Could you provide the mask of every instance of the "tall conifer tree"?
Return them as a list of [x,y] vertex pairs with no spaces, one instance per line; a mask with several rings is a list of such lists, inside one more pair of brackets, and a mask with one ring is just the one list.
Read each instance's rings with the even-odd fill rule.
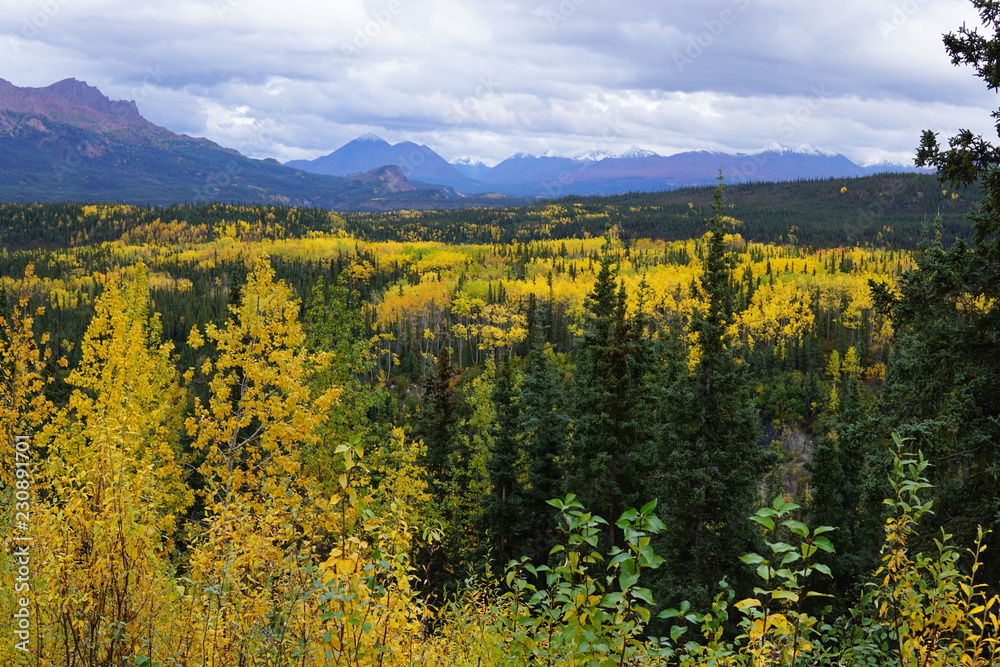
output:
[[483,525],[493,552],[493,559],[496,567],[500,572],[509,560],[521,554],[520,539],[524,531],[525,517],[523,480],[520,471],[522,455],[520,425],[520,413],[511,365],[509,361],[500,364],[492,398],[497,412],[487,466],[492,491],[485,500],[482,515]]
[[565,496],[565,462],[569,421],[560,400],[557,372],[551,360],[551,346],[545,342],[543,318],[538,316],[532,320],[528,338],[529,349],[521,393],[521,418],[528,461],[525,514],[529,523],[530,555],[539,559],[548,553],[556,527],[556,511],[546,501]]
[[769,456],[758,447],[759,418],[746,368],[736,356],[727,330],[732,317],[734,259],[725,244],[723,189],[721,174],[715,197],[704,270],[698,285],[705,305],[692,317],[691,330],[696,334],[700,352],[692,372],[674,377],[675,386],[669,389],[671,418],[664,431],[662,473],[659,479],[664,496],[668,557],[668,597],[708,602],[722,576],[740,572],[734,566],[740,556],[754,548],[757,539],[747,519],[757,505],[757,485],[769,464]]
[[458,399],[453,384],[456,373],[451,361],[450,349],[446,347],[439,352],[435,373],[428,378],[422,403],[417,436],[422,438],[426,449],[425,466],[430,491],[440,499],[446,494],[446,486],[452,477],[450,461],[455,445],[455,437],[458,420]]
[[617,269],[608,240],[603,252],[595,286],[587,298],[588,329],[578,344],[576,372],[573,390],[573,439],[571,445],[569,487],[589,510],[610,520],[607,536],[614,543],[613,522],[628,508],[645,503],[644,466],[636,465],[641,453],[646,450],[652,434],[645,402],[650,394],[649,375],[650,365],[649,342],[642,327],[636,327],[627,314],[625,288],[617,284]]

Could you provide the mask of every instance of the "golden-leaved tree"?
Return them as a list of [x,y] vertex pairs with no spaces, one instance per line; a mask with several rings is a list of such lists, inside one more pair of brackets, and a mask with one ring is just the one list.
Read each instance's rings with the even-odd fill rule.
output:
[[38,437],[36,444],[49,450],[38,481],[46,490],[36,517],[36,551],[41,559],[38,575],[39,635],[46,640],[36,653],[42,664],[79,665],[108,665],[155,650],[156,630],[169,624],[172,568],[169,558],[180,515],[192,501],[184,483],[177,442],[183,402],[177,375],[170,358],[171,344],[160,342],[158,318],[150,314],[146,269],[140,265],[120,274],[109,274],[82,343],[82,360],[67,378],[72,390],[67,404]]
[[191,332],[191,345],[211,351],[197,372],[207,383],[207,400],[197,400],[186,428],[203,460],[199,468],[204,516],[190,555],[188,583],[180,607],[185,610],[184,638],[175,642],[171,657],[188,665],[325,664],[341,655],[359,659],[371,644],[388,645],[390,636],[411,639],[415,631],[407,577],[408,563],[403,553],[383,566],[372,566],[370,555],[379,544],[365,540],[368,533],[387,543],[406,544],[372,516],[362,516],[355,487],[363,468],[361,447],[346,436],[335,448],[341,471],[334,492],[310,474],[302,458],[332,436],[322,428],[326,413],[341,392],[335,385],[316,392],[310,391],[310,375],[325,366],[324,352],[309,353],[299,316],[299,305],[288,285],[276,281],[268,258],[259,258],[224,326]]
[[[306,382],[310,362],[298,316],[299,307],[287,285],[275,281],[267,257],[260,259],[241,291],[241,297],[222,328],[209,323],[204,332],[192,330],[190,345],[209,352],[197,372],[189,372],[188,380],[207,382],[207,399],[197,399],[185,426],[202,461],[198,469],[204,513],[201,527],[195,531],[184,607],[189,615],[187,638],[174,649],[176,658],[194,664],[235,664],[235,656],[256,655],[263,662],[288,655],[305,637],[295,632],[289,617],[308,594],[312,579],[307,567],[311,547],[320,539],[328,508],[320,497],[310,498],[313,486],[303,474],[299,451],[315,442],[317,429],[323,419]],[[335,400],[334,389],[320,399]]]
[[[30,310],[27,293],[22,293],[9,313],[0,316],[0,433],[4,434],[4,456],[0,471],[0,503],[11,511],[0,513],[0,535],[4,535],[0,547],[0,590],[12,594],[0,595],[0,615],[9,620],[22,611],[18,600],[30,600],[30,581],[20,581],[18,548],[30,543],[27,539],[20,541],[15,538],[32,538],[32,490],[36,485],[36,456],[30,441],[40,426],[51,416],[52,406],[43,393],[46,382],[45,368],[49,353],[41,347],[47,340],[47,335],[37,340],[33,329],[34,315],[43,313],[41,309]],[[14,640],[0,644],[0,664],[11,664],[18,653]],[[33,268],[30,264],[25,271],[25,283],[33,280]],[[29,615],[37,612],[37,607],[28,611]],[[6,307],[6,294],[0,306]]]

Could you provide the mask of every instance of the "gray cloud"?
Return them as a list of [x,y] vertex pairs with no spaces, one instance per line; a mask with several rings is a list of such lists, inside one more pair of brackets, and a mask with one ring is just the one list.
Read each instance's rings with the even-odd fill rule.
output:
[[989,113],[996,102],[969,70],[952,67],[941,44],[941,34],[977,19],[967,0],[847,0],[837,3],[789,3],[782,0],[632,0],[624,4],[595,0],[339,0],[324,6],[299,0],[145,0],[0,0],[0,76],[18,85],[43,86],[66,77],[82,78],[115,99],[135,99],[145,117],[172,130],[207,138],[257,157],[272,156],[281,160],[322,155],[371,130],[393,142],[408,139],[427,144],[447,157],[470,156],[497,161],[519,150],[571,153],[592,149],[623,150],[634,144],[665,153],[701,147],[753,151],[774,142],[795,146],[805,143],[844,153],[855,160],[911,157],[922,128],[951,133],[960,125],[984,133],[992,131]]

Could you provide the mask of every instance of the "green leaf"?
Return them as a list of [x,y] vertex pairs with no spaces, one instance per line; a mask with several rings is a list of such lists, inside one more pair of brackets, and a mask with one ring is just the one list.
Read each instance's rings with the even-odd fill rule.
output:
[[654,604],[654,602],[651,591],[647,588],[635,588],[632,592],[633,597],[642,601],[650,605]]
[[639,553],[642,561],[648,564],[654,562],[658,558],[656,555],[652,545],[647,544],[639,548]]
[[653,499],[642,507],[641,512],[644,515],[648,515],[652,513],[655,509],[657,505],[658,501],[657,499]]
[[651,569],[657,569],[661,566],[666,562],[666,558],[654,554],[648,558],[646,565]]
[[773,519],[769,517],[758,514],[750,517],[750,520],[755,522],[763,526],[769,530],[773,531],[775,526]]
[[617,592],[608,595],[604,598],[602,602],[602,606],[609,608],[615,608],[624,598],[623,593]]
[[823,536],[815,537],[813,544],[818,548],[829,553],[835,553],[835,546],[831,543],[829,539]]
[[772,504],[772,507],[781,514],[801,508],[799,505],[793,502],[785,502],[782,495],[778,494]]
[[829,567],[824,564],[819,563],[812,565],[813,569],[826,575],[832,578],[832,573]]
[[749,565],[758,565],[767,562],[765,558],[755,553],[751,553],[741,556],[740,559],[741,561]]
[[792,551],[794,552],[789,552],[784,555],[779,564],[779,565],[783,566],[796,561],[800,559],[801,557],[799,553]]
[[649,532],[655,534],[662,532],[667,529],[665,523],[655,515],[652,515],[647,518],[645,529]]
[[615,555],[608,563],[609,566],[618,564],[629,560],[632,556],[627,552],[620,552]]
[[620,589],[624,591],[633,587],[638,581],[639,577],[638,573],[631,574],[624,572],[618,578]]
[[616,524],[621,528],[625,524],[634,522],[639,515],[639,511],[634,508],[631,508],[623,513]]
[[789,528],[789,530],[800,537],[807,538],[809,534],[809,529],[807,525],[801,522],[789,519],[783,522],[783,525]]
[[779,600],[788,600],[793,602],[797,602],[799,598],[798,594],[792,591],[784,590],[777,590],[773,592],[772,597]]
[[778,542],[774,543],[767,543],[773,552],[777,554],[784,553],[791,551],[795,551],[795,547],[791,545],[784,542]]

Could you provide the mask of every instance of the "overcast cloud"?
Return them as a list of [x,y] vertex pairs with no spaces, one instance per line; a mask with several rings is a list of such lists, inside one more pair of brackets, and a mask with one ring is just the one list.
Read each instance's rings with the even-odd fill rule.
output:
[[979,22],[968,0],[843,0],[839,2],[741,0],[333,0],[327,5],[295,0],[0,0],[0,76],[19,86],[45,86],[70,76],[87,82],[114,99],[134,99],[144,117],[171,130],[210,139],[254,157],[316,158],[369,131],[395,143],[407,139],[426,144],[449,159],[470,156],[494,163],[520,150],[570,155],[589,150],[620,152],[634,145],[664,154],[699,148],[752,152],[777,143],[795,147],[806,144],[842,153],[858,162],[912,158],[922,129],[933,129],[947,136],[963,126],[982,134],[993,132],[990,116],[998,101],[968,69],[952,66],[941,42],[942,33]]

